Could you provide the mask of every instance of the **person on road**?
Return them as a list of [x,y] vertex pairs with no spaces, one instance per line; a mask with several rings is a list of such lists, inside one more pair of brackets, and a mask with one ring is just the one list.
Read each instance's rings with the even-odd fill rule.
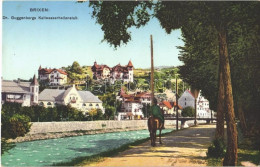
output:
[[161,121],[163,125],[163,129],[165,129],[164,124],[164,118],[163,113],[162,113],[160,108],[157,104],[157,99],[155,98],[153,98],[153,104],[151,108],[151,112],[152,116],[156,117],[157,118]]

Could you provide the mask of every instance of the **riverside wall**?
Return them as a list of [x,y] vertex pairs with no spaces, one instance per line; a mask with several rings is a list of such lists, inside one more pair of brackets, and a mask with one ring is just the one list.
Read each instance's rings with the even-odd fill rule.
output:
[[[117,121],[111,120],[107,120],[105,121],[88,121],[54,122],[32,122],[32,125],[30,129],[30,132],[28,133],[23,137],[18,137],[15,139],[9,139],[8,142],[20,142],[38,140],[58,138],[65,137],[73,136],[77,136],[89,134],[94,134],[103,133],[116,132],[133,130],[137,130],[148,129],[147,124],[147,120],[125,120]],[[165,127],[168,128],[175,128],[175,121],[170,120],[166,120],[165,123]]]
[[[33,122],[29,133],[22,137],[18,137],[15,139],[9,139],[8,142],[21,142],[39,140],[59,138],[65,137],[78,136],[90,134],[108,133],[113,132],[148,129],[147,120],[125,120],[119,121],[109,120],[104,121],[82,121],[60,122]],[[175,129],[176,120],[165,120],[165,128]],[[193,125],[193,121],[186,121],[186,125],[182,128],[186,128]],[[200,123],[204,123],[206,121],[197,121]],[[181,128],[181,123],[179,120],[179,127]]]

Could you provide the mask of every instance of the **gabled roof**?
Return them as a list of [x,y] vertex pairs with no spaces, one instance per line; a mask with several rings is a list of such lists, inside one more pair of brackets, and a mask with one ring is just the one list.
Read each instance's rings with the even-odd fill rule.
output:
[[53,89],[44,89],[39,95],[39,101],[49,101],[53,102],[58,101],[62,101],[65,90]]
[[56,70],[57,71],[62,74],[67,75],[68,75],[66,72],[60,69],[53,69],[51,72]]
[[22,82],[16,81],[2,80],[2,92],[15,93],[30,93],[30,84],[32,83],[28,82]]
[[92,102],[93,103],[102,103],[102,102],[98,97],[94,95],[89,91],[78,91],[78,92],[82,99],[84,103],[88,102],[88,103]]
[[57,71],[62,74],[67,75],[68,75],[66,72],[60,69],[55,69],[57,68],[52,69],[48,68],[50,69],[46,68],[41,68],[41,66],[38,70],[38,71],[42,71],[46,74],[49,74],[54,71]]
[[[40,93],[39,97],[39,101],[53,101],[51,102],[59,101],[63,101],[64,99],[69,93],[73,88],[73,87],[70,88],[66,90],[52,89],[45,89]],[[102,102],[98,97],[94,95],[89,91],[77,91],[81,98],[82,98],[84,104],[85,103],[102,103]]]

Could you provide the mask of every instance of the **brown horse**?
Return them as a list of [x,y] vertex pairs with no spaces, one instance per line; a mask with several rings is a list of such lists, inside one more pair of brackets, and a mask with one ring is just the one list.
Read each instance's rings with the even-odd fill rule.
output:
[[161,121],[159,119],[152,116],[150,118],[149,116],[148,123],[148,129],[150,133],[151,145],[152,146],[154,147],[155,146],[156,138],[156,132],[158,128],[159,130],[159,143],[162,144],[161,139],[161,133],[163,125]]

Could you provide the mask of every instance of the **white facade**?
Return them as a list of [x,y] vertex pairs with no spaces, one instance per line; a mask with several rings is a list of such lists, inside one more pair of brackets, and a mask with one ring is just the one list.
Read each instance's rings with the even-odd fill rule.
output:
[[122,111],[118,113],[118,118],[119,120],[130,119],[140,119],[144,117],[142,110],[143,105],[139,102],[136,102],[132,101],[134,102],[128,101],[130,102],[126,102],[122,103]]
[[186,90],[178,100],[178,104],[184,108],[189,107],[189,106],[194,108],[195,106],[195,99],[194,97],[189,90]]
[[87,114],[91,109],[101,109],[103,113],[105,112],[102,103],[103,102],[99,100],[97,96],[94,96],[91,92],[87,91],[77,91],[74,85],[70,88],[66,90],[52,89],[46,89],[40,93],[39,100],[39,105],[41,105],[45,107],[53,107],[57,105],[57,104],[64,105],[71,105],[71,107],[75,108]]
[[[202,96],[200,92],[199,93],[197,100],[197,117],[207,117],[205,118],[211,117],[211,111],[209,107],[209,101]],[[195,108],[195,99],[191,92],[188,90],[186,90],[179,99],[178,101],[179,105],[183,107],[183,108],[190,107],[188,106]]]
[[60,69],[55,69],[41,68],[41,65],[38,70],[38,74],[40,82],[41,81],[45,81],[50,85],[63,85],[67,83],[67,73]]
[[211,117],[211,110],[209,108],[209,101],[202,96],[200,92],[197,99],[197,114],[198,112],[197,116],[200,117]]
[[56,70],[53,70],[49,75],[49,80],[50,78],[49,83],[51,85],[63,85],[67,83],[67,75],[63,74]]

